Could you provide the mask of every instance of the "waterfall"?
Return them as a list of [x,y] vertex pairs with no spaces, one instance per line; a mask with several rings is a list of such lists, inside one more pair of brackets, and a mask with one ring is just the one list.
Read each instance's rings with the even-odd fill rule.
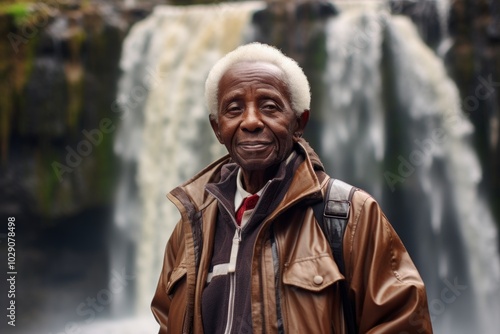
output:
[[449,35],[448,29],[448,25],[450,4],[450,0],[437,0],[437,5],[436,5],[439,17],[440,28],[441,32],[441,37],[442,35],[441,41],[437,48],[437,53],[442,57],[447,53],[452,45],[452,41]]
[[[321,117],[322,124],[329,124],[322,130],[321,141],[321,153],[328,170],[334,171],[340,175],[347,175],[351,172],[357,182],[357,186],[369,190],[376,198],[380,198],[383,184],[376,176],[381,174],[381,165],[385,150],[384,137],[384,119],[381,98],[381,75],[379,69],[382,38],[381,27],[374,13],[359,17],[357,9],[353,9],[345,12],[330,21],[327,27],[327,45],[328,63],[324,80],[327,91],[327,101],[322,107]],[[352,142],[357,142],[357,150],[352,149]]]
[[[365,189],[374,195],[403,239],[426,283],[431,314],[436,333],[494,333],[499,324],[500,305],[500,262],[496,244],[497,232],[489,209],[477,189],[482,170],[468,140],[473,127],[462,110],[458,91],[447,75],[442,61],[421,41],[409,19],[390,15],[379,1],[368,7],[342,1],[341,14],[329,20],[326,29],[327,64],[322,78],[327,92],[319,104],[322,110],[312,110],[312,117],[317,119],[320,147],[315,147],[331,174]],[[115,108],[121,114],[122,126],[116,138],[115,150],[122,161],[120,184],[118,188],[111,260],[113,268],[131,267],[135,275],[135,291],[129,296],[114,299],[114,314],[147,312],[160,271],[165,244],[179,216],[177,211],[164,196],[169,190],[190,178],[203,167],[226,152],[212,133],[203,99],[204,80],[213,63],[236,46],[253,39],[250,21],[252,13],[264,7],[262,2],[242,2],[231,4],[178,7],[160,6],[146,19],[135,25],[125,40],[121,65],[123,72]],[[128,310],[122,305],[134,305],[135,310]]]
[[[321,117],[324,125],[321,130],[322,144],[320,151],[324,162],[335,175],[367,189],[378,199],[415,260],[427,285],[430,309],[436,333],[497,333],[500,310],[500,262],[497,247],[497,233],[489,207],[477,191],[481,175],[481,168],[469,142],[472,127],[462,109],[457,88],[447,75],[443,63],[420,39],[413,25],[407,18],[392,16],[381,9],[368,11],[356,10],[345,12],[330,21],[327,30],[327,45],[328,61],[325,78],[329,91],[323,105]],[[455,286],[455,295],[446,295],[451,286]]]
[[115,150],[123,162],[121,182],[118,189],[115,220],[118,234],[127,241],[116,242],[124,246],[114,250],[113,262],[120,261],[127,266],[127,258],[122,258],[127,246],[134,245],[135,251],[133,266],[136,277],[134,304],[137,310],[147,313],[161,268],[164,248],[173,228],[180,217],[177,210],[166,198],[166,193],[187,180],[209,163],[225,154],[225,148],[219,144],[208,125],[208,113],[204,105],[204,81],[211,67],[220,57],[245,41],[251,13],[264,5],[258,2],[247,2],[240,4],[227,4],[183,7],[163,6],[156,7],[152,15],[134,26],[125,40],[121,65],[123,75],[119,85],[117,104],[122,115],[122,127],[116,138]]

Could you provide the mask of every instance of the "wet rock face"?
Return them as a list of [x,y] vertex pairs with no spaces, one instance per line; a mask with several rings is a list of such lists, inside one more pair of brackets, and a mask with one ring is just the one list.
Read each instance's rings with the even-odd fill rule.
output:
[[11,215],[23,212],[50,219],[74,215],[89,208],[110,205],[116,166],[112,150],[113,134],[119,115],[112,107],[116,94],[116,86],[119,75],[119,62],[122,42],[131,24],[145,15],[150,9],[123,10],[117,7],[69,4],[63,6],[57,2],[43,4],[21,5],[0,10],[0,33],[8,38],[0,40],[0,74],[3,79],[0,83],[1,132],[0,137],[1,183],[11,190],[17,189],[15,197],[2,193],[0,201],[7,204],[2,206],[1,212]]

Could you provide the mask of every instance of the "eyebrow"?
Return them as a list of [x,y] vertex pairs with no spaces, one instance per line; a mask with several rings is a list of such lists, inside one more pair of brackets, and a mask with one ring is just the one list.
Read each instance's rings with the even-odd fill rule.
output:
[[244,93],[244,90],[242,89],[236,89],[227,94],[226,94],[220,98],[220,101],[219,101],[221,105],[229,102],[230,101],[240,98]]

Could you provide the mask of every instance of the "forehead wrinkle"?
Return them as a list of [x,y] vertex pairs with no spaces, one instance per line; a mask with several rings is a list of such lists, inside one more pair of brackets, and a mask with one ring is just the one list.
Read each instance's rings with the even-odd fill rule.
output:
[[280,81],[286,85],[285,74],[281,68],[276,65],[272,63],[259,61],[254,62],[250,61],[244,61],[233,64],[223,75],[223,78],[228,73],[232,72],[232,74],[237,76],[238,73],[243,73],[251,77],[257,77],[258,80],[260,75],[266,75],[271,76]]
[[[232,87],[226,90],[224,94],[224,100],[244,95],[247,90],[251,90],[255,93],[276,96],[284,94],[284,96],[290,103],[290,96],[288,87],[284,82],[282,87],[277,86],[257,79],[248,81],[246,80],[241,82],[233,83],[239,79],[229,81],[232,83]],[[220,88],[218,91],[219,99],[222,98]]]
[[[217,97],[218,105],[228,100],[233,99],[242,94],[249,89],[256,91],[265,90],[267,94],[272,94],[276,97],[281,94],[291,105],[292,99],[290,89],[285,78],[285,74],[282,69],[272,63],[260,62],[242,62],[234,64],[223,74],[217,86]],[[224,96],[222,96],[221,86],[231,87],[224,90]],[[245,66],[251,64],[256,66]]]
[[[280,74],[267,72],[262,73],[260,69],[251,70],[255,73],[248,73],[248,71],[238,71],[233,68],[233,73],[231,73],[232,78],[230,78],[230,82],[234,82],[236,86],[242,84],[248,84],[252,86],[257,85],[263,85],[271,87],[277,90],[280,90],[276,86],[267,82],[262,81],[263,78],[275,80],[281,84],[286,89],[287,93],[289,89],[287,82],[283,78],[283,73],[278,73]],[[245,72],[243,78],[239,76],[237,72]],[[227,72],[223,77],[224,78],[225,76],[227,81]]]
[[[259,87],[254,90],[258,93],[263,93],[266,95],[270,95],[278,97],[279,94],[280,96],[282,92],[280,90],[273,86],[270,87],[272,88],[264,87]],[[289,96],[284,96],[287,97]]]

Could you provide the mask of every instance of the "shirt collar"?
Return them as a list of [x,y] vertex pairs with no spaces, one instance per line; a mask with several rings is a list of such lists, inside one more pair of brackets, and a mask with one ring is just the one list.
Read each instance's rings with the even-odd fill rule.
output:
[[[237,188],[235,194],[234,205],[236,211],[241,205],[244,199],[249,196],[253,195],[245,190],[243,187],[242,182],[242,172],[240,167],[237,174],[236,183]],[[256,194],[260,196],[261,196],[262,193],[265,186],[259,190]]]

